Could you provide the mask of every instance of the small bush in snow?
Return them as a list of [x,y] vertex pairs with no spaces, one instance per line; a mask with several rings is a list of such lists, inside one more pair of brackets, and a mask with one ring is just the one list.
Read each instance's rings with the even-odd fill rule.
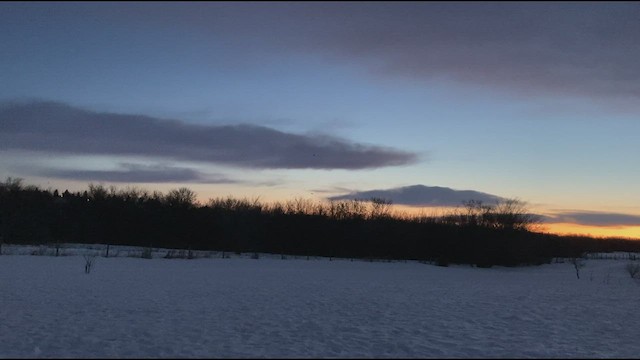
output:
[[440,257],[436,259],[435,265],[443,267],[448,267],[449,265],[449,260],[443,257]]
[[52,255],[53,253],[43,246],[39,246],[36,250],[32,251],[31,255],[39,256]]
[[181,258],[185,258],[184,250],[179,250],[181,251],[175,250],[168,250],[164,258],[169,259]]
[[636,279],[640,279],[640,263],[628,263],[625,268],[626,270],[632,278]]
[[260,257],[259,253],[256,252],[251,255],[251,259],[259,259]]
[[95,254],[86,254],[85,256],[84,254],[85,264],[85,273],[88,274],[89,274],[94,263],[96,256]]
[[141,254],[141,258],[147,259],[151,259],[152,257],[152,248],[148,247],[143,249]]
[[127,255],[125,256],[132,258],[137,258],[141,257],[141,252],[139,251],[127,251]]
[[168,250],[164,258],[169,259],[192,259],[196,258],[196,254],[191,250],[187,250],[181,249],[183,250]]
[[579,270],[585,266],[585,261],[584,263],[583,257],[574,257],[569,259],[569,262],[573,265],[576,272],[577,279],[580,279],[580,275]]

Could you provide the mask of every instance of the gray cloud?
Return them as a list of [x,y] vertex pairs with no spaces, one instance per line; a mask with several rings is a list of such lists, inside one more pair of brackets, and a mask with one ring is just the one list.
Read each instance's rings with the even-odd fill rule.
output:
[[[194,7],[171,6],[173,19],[185,26],[216,34],[233,31],[237,41],[252,49],[263,47],[334,55],[344,60],[356,62],[381,74],[405,76],[414,79],[448,78],[470,83],[515,89],[527,94],[556,92],[609,98],[616,97],[637,99],[640,94],[640,77],[638,35],[640,31],[640,2],[591,3],[551,2],[472,2],[458,3],[436,2],[387,2],[365,3],[336,3],[216,4]],[[145,10],[144,18],[158,22],[166,17],[165,10],[157,9],[153,12]]]
[[327,10],[325,20],[338,23],[318,37],[319,43],[310,43],[349,58],[375,61],[374,69],[382,73],[423,78],[446,77],[465,82],[511,88],[527,93],[535,92],[540,93],[554,92],[603,97],[629,97],[637,99],[640,95],[640,68],[636,61],[640,56],[637,36],[640,32],[640,4],[636,3],[463,3],[418,3],[334,6]]
[[74,3],[41,4],[35,8],[10,3],[1,5],[7,22],[27,16],[35,22],[71,23],[78,18],[90,18],[119,27],[159,29],[184,33],[209,40],[203,46],[203,55],[224,66],[232,67],[246,65],[266,55],[288,51],[335,56],[381,74],[405,76],[414,79],[448,78],[483,85],[489,85],[527,93],[535,92],[540,94],[557,93],[637,100],[640,95],[640,67],[636,64],[640,54],[637,35],[640,31],[640,2],[337,2],[331,3],[301,2],[235,3],[231,2],[177,3],[167,2],[150,5],[139,3]]
[[340,193],[353,192],[353,190],[349,188],[338,186],[334,186],[330,188],[319,188],[309,189],[310,192],[322,194],[323,193]]
[[381,190],[375,190],[358,192],[354,192],[344,195],[329,197],[330,200],[344,200],[357,199],[368,200],[374,197],[390,200],[395,204],[415,206],[455,206],[462,205],[463,201],[478,200],[487,203],[494,203],[504,199],[495,195],[469,190],[456,190],[444,187],[432,187],[421,185],[414,185],[412,186],[403,187]]
[[30,150],[69,154],[122,155],[132,155],[169,158],[179,160],[188,160],[252,168],[321,169],[359,169],[410,164],[417,160],[418,155],[389,148],[352,143],[346,140],[328,136],[315,136],[287,133],[261,126],[247,125],[228,125],[222,126],[198,125],[172,120],[165,120],[144,116],[93,112],[58,103],[46,102],[6,103],[0,107],[0,150]]
[[37,171],[38,175],[70,180],[91,181],[97,181],[131,183],[162,183],[169,182],[218,184],[223,183],[240,183],[240,181],[228,178],[219,174],[207,175],[192,169],[187,168],[158,165],[145,165],[122,163],[119,170],[89,170],[75,169],[71,170],[65,169],[44,169]]
[[546,220],[547,222],[558,223],[571,223],[583,225],[602,226],[640,226],[640,215],[634,215],[618,213],[591,212],[585,211],[576,211],[574,212],[562,212],[548,216]]
[[7,23],[26,19],[51,26],[89,18],[118,28],[147,29],[187,34],[193,39],[208,39],[202,46],[202,55],[217,65],[236,70],[274,54],[285,54],[289,51],[337,58],[379,74],[406,77],[412,79],[450,79],[523,93],[584,95],[604,99],[637,100],[640,95],[640,67],[636,64],[640,54],[637,35],[640,31],[640,2],[373,2],[295,3],[285,2],[249,3],[220,2],[186,3],[159,2],[151,6],[141,3],[74,3],[41,4],[34,8],[11,3],[0,5]]

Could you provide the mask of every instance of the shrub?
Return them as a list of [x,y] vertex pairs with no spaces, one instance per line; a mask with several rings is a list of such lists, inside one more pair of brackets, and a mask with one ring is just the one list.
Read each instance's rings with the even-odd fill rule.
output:
[[632,278],[636,279],[640,279],[640,263],[628,263],[625,268],[631,277]]
[[489,261],[481,261],[476,263],[476,267],[481,268],[490,268],[494,265]]
[[88,274],[89,274],[93,265],[96,255],[94,254],[86,254],[84,255],[85,263],[85,273]]
[[583,259],[584,254],[582,257],[573,257],[569,259],[570,263],[573,265],[576,272],[577,279],[580,279],[580,275],[579,270],[585,266],[585,261],[584,263]]
[[[168,250],[164,258],[169,259],[194,259],[196,258],[196,254],[191,249],[187,250],[182,249],[180,250],[175,250],[171,249],[173,250]],[[211,257],[211,253],[209,251],[209,254],[204,256],[208,257]]]
[[50,251],[44,246],[39,246],[36,250],[32,251],[31,255],[40,256],[44,256],[51,255],[54,253]]

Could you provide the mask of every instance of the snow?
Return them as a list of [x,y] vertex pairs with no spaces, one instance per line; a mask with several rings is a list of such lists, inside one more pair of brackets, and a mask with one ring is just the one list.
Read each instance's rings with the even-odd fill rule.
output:
[[134,249],[119,247],[119,257],[97,258],[90,274],[84,272],[85,258],[80,254],[99,250],[65,248],[64,256],[32,256],[33,248],[21,247],[8,248],[5,244],[0,262],[0,357],[91,357],[421,357],[541,357],[634,358],[640,355],[638,325],[640,321],[640,281],[632,279],[625,270],[627,260],[586,260],[579,281],[571,263],[554,263],[535,267],[482,269],[465,266],[440,267],[416,262],[379,262],[294,258],[261,255],[259,259],[250,259],[248,255],[222,259],[218,253],[207,253],[211,258],[185,259],[163,259],[157,250],[152,260],[128,257]]

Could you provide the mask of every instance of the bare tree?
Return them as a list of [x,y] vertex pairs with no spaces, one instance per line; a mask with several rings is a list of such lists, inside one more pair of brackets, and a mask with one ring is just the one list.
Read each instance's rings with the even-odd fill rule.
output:
[[533,230],[534,226],[538,225],[540,222],[539,216],[530,213],[526,203],[517,199],[507,199],[497,203],[497,204],[491,211],[494,217],[493,221],[496,227],[505,229],[524,230]]
[[576,273],[577,279],[580,279],[580,269],[585,266],[585,264],[583,260],[583,257],[573,257],[568,261],[574,266]]
[[165,202],[170,206],[175,207],[191,208],[196,204],[196,200],[197,196],[195,192],[185,187],[180,187],[182,188],[170,190],[164,198]]
[[450,215],[444,216],[443,221],[457,225],[470,226],[480,226],[498,229],[525,230],[531,231],[537,228],[541,221],[539,216],[533,214],[528,210],[527,203],[517,199],[505,199],[490,205],[478,200],[472,200],[463,202],[464,207],[456,211]]
[[387,218],[391,216],[391,209],[392,201],[387,199],[374,197],[370,199],[371,207],[369,217],[370,219]]
[[640,263],[636,263],[630,262],[632,263],[628,263],[625,268],[631,277],[632,278],[636,279],[636,278],[640,279]]
[[87,186],[89,187],[88,195],[91,200],[103,200],[107,198],[109,194],[108,190],[104,185],[100,184],[95,184],[91,183]]
[[21,178],[17,178],[7,177],[5,182],[0,182],[0,191],[16,192],[21,190],[24,188],[23,179]]

